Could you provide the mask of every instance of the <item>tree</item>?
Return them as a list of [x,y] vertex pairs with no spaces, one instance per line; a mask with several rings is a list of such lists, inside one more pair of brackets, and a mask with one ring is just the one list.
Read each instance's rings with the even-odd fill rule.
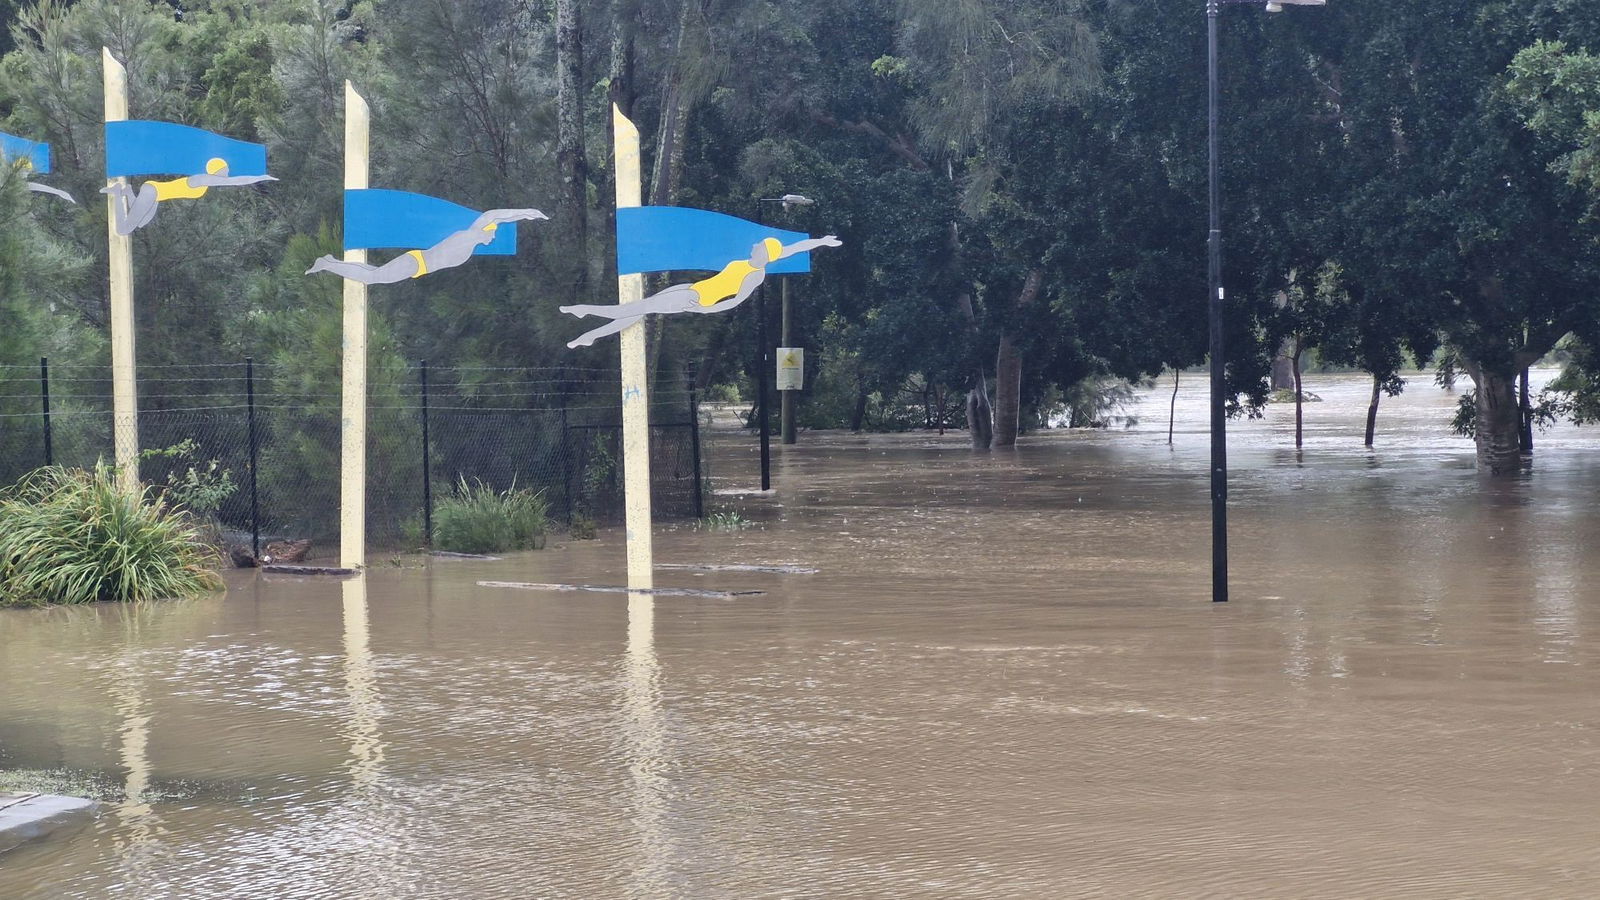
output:
[[1559,173],[1550,171],[1549,144],[1521,124],[1503,90],[1504,74],[1516,52],[1539,38],[1600,34],[1594,14],[1551,16],[1543,0],[1471,3],[1454,11],[1354,0],[1327,9],[1313,46],[1337,81],[1335,110],[1345,134],[1338,154],[1350,192],[1338,213],[1346,224],[1340,262],[1372,294],[1418,304],[1454,348],[1477,386],[1475,441],[1480,468],[1489,474],[1515,471],[1523,457],[1515,375],[1550,350],[1564,335],[1595,320],[1600,296],[1600,249],[1582,216],[1589,201]]

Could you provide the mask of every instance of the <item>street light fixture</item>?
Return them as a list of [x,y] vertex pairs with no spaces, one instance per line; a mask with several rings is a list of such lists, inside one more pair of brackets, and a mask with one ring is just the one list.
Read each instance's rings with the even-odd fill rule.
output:
[[1222,4],[1244,4],[1263,5],[1268,13],[1280,13],[1285,5],[1324,6],[1325,0],[1236,0],[1207,0],[1209,105],[1208,134],[1209,171],[1208,296],[1210,376],[1212,552],[1213,602],[1228,601],[1228,564],[1226,516],[1227,476],[1225,420],[1225,365],[1222,318],[1224,295],[1221,278],[1220,182],[1218,136],[1219,82],[1218,75],[1218,21]]
[[777,202],[782,204],[785,210],[787,210],[795,206],[809,206],[815,203],[813,199],[797,194],[789,193],[777,198],[760,198],[761,202]]

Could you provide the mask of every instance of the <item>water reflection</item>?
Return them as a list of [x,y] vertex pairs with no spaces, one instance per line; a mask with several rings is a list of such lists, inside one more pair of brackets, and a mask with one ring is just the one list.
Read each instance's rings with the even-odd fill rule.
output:
[[350,751],[346,767],[356,791],[366,791],[375,786],[381,777],[386,750],[378,727],[383,710],[371,648],[366,574],[361,574],[342,583],[344,634],[344,676],[349,705],[349,718],[342,733],[349,743]]
[[153,804],[152,769],[149,753],[152,712],[146,683],[148,676],[141,656],[138,614],[136,610],[122,610],[127,643],[108,672],[108,691],[117,720],[119,761],[125,773],[122,798],[112,809],[119,823],[115,840],[130,881],[141,882],[150,857],[159,846],[161,823]]
[[667,780],[666,750],[661,707],[661,669],[655,646],[655,598],[647,593],[630,593],[628,602],[627,645],[623,683],[624,736],[628,768],[632,786],[633,821],[639,844],[639,854],[632,867],[636,896],[669,896],[671,847],[667,827]]

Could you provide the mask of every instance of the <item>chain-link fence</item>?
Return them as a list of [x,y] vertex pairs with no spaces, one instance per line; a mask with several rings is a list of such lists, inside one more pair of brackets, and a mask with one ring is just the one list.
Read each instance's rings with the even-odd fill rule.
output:
[[[464,483],[542,491],[555,521],[606,525],[621,522],[620,383],[615,369],[440,367],[423,363],[389,373],[371,372],[368,394],[367,451],[367,537],[372,548],[409,548],[427,545],[432,511],[440,499]],[[138,370],[140,475],[156,486],[192,481],[215,487],[218,521],[242,539],[310,538],[321,554],[338,545],[341,423],[339,387],[287,368],[243,362],[231,365],[145,366]],[[114,458],[110,367],[53,367],[42,361],[40,366],[0,366],[0,482],[10,484],[42,464],[87,467]],[[660,384],[651,393],[652,505],[657,518],[699,517],[704,489],[697,400],[688,382]]]

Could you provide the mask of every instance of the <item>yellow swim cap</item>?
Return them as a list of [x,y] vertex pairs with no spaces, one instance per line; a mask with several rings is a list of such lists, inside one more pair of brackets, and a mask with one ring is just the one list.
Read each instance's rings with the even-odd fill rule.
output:
[[227,162],[220,158],[211,158],[206,165],[206,170],[207,174],[215,175],[227,168]]
[[768,237],[761,242],[766,249],[769,261],[777,259],[782,250],[782,245],[780,241],[774,238]]

